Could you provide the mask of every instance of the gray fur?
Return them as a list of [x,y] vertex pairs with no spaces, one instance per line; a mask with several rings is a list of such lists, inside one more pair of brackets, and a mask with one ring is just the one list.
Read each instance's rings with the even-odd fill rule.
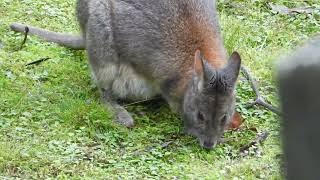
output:
[[[215,67],[203,58],[202,76],[195,73],[194,67],[196,50],[201,49],[213,51],[217,60],[227,61],[220,33],[220,29],[217,18],[214,0],[167,0],[163,1],[155,0],[77,0],[77,15],[82,32],[83,41],[88,54],[89,61],[94,78],[98,86],[104,91],[111,92],[107,94],[108,103],[114,107],[119,107],[115,102],[115,98],[144,99],[160,94],[165,98],[173,110],[182,115],[187,132],[198,137],[203,147],[212,148],[223,133],[224,128],[230,120],[234,110],[234,90],[235,82],[239,72],[240,60],[239,56],[232,57],[230,63],[224,67]],[[214,40],[209,46],[206,34],[214,35]],[[198,117],[200,111],[205,117],[205,122],[199,122]],[[127,120],[123,120],[123,124],[128,120],[133,122],[128,113],[124,113]],[[37,34],[41,36],[49,36],[44,39],[51,39],[51,34]],[[226,116],[226,121],[221,122],[224,116]],[[121,123],[121,117],[117,116]]]
[[[185,130],[187,133],[198,137],[201,145],[202,146],[209,149],[215,146],[226,128],[231,121],[234,113],[235,99],[235,94],[234,90],[236,79],[232,79],[238,76],[240,67],[240,57],[236,52],[230,58],[228,66],[220,70],[207,69],[203,77],[198,77],[194,72],[193,81],[191,81],[185,95],[184,102],[184,108],[183,115]],[[199,81],[204,81],[200,89],[198,87]],[[203,67],[209,68],[205,62]]]

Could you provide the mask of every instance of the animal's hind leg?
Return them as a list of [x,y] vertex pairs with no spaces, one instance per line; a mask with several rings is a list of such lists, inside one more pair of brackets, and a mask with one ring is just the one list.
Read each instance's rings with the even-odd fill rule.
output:
[[[126,126],[127,127],[131,127],[134,125],[134,121],[130,114],[126,111],[126,109],[117,103],[117,99],[116,95],[112,90],[112,86],[115,80],[119,75],[119,66],[117,62],[116,64],[116,60],[115,57],[111,56],[105,56],[101,61],[96,55],[91,48],[87,48],[88,50],[88,54],[93,76],[98,87],[100,88],[102,97],[102,101],[109,107],[113,110],[115,116],[115,120],[116,122]],[[105,52],[105,54],[110,53],[110,48],[109,50]],[[97,50],[96,48],[93,50]]]
[[99,63],[99,65],[95,64],[93,66],[92,61],[95,60],[94,55],[92,55],[90,50],[88,50],[89,59],[91,66],[93,76],[98,87],[100,88],[101,92],[101,97],[103,102],[106,106],[111,107],[111,109],[114,113],[116,122],[121,124],[127,127],[131,127],[134,125],[134,121],[130,114],[128,113],[126,109],[117,103],[118,96],[117,98],[116,94],[112,90],[112,86],[115,80],[119,75],[119,65],[116,64],[112,62],[107,63],[103,61],[99,61],[94,63]]
[[112,17],[106,12],[112,12],[110,1],[89,1],[90,3],[89,13],[90,17],[88,19],[86,26],[85,36],[86,42],[86,48],[91,68],[98,87],[101,89],[102,97],[104,102],[112,108],[115,114],[116,121],[128,127],[132,127],[134,123],[133,119],[124,107],[120,106],[116,101],[116,97],[114,97],[114,93],[112,91],[112,85],[114,81],[119,75],[119,63],[117,51],[116,51],[114,42],[112,24]]
[[103,88],[101,89],[102,95],[102,100],[111,107],[114,113],[116,119],[114,120],[118,123],[123,125],[127,127],[131,127],[134,125],[134,121],[132,117],[123,106],[119,105],[113,97],[112,92],[104,89]]

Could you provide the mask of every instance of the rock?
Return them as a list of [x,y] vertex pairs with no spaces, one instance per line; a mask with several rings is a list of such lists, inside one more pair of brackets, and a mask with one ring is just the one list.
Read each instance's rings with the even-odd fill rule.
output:
[[298,50],[291,56],[281,60],[278,70],[278,76],[280,91],[280,98],[282,105],[283,116],[282,120],[283,132],[283,141],[285,156],[286,172],[287,179],[293,180],[306,179],[320,179],[320,139],[320,117],[319,119],[320,108],[320,37],[317,38]]

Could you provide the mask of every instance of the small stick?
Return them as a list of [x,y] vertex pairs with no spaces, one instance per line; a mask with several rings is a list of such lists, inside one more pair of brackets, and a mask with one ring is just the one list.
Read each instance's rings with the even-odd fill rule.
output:
[[173,141],[169,141],[164,143],[161,145],[161,148],[165,149],[166,148],[172,144],[173,143],[175,142]]
[[158,97],[155,98],[147,99],[139,101],[133,102],[134,103],[125,104],[124,107],[128,107],[129,106],[138,104],[150,101],[155,100],[160,98]]
[[232,138],[221,138],[218,142],[218,144],[225,144],[231,142],[236,140]]
[[258,133],[256,139],[251,142],[250,143],[246,145],[241,147],[239,151],[241,152],[239,153],[246,153],[244,152],[248,150],[253,146],[254,146],[259,143],[261,143],[266,140],[269,135],[269,133],[267,132],[261,132],[263,133]]
[[280,116],[282,113],[275,107],[265,101],[265,100],[260,93],[258,89],[257,83],[256,82],[252,77],[249,72],[245,67],[241,66],[242,73],[243,73],[245,77],[251,84],[251,86],[256,96],[256,97],[255,101],[251,103],[248,107],[251,107],[255,105],[259,105],[267,109]]
[[27,40],[28,35],[29,31],[29,29],[26,25],[25,30],[25,34],[23,42],[21,43],[20,50],[22,49]]
[[24,66],[37,65],[41,63],[50,59],[52,58],[47,57],[46,58],[42,58],[40,59],[27,64]]

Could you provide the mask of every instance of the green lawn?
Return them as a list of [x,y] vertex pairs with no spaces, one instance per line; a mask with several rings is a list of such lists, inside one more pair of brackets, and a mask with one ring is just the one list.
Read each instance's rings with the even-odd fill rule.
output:
[[[282,179],[281,164],[282,151],[281,151],[279,118],[274,114],[259,107],[246,108],[247,103],[255,98],[247,82],[240,78],[237,90],[238,95],[237,106],[245,121],[239,131],[228,132],[224,135],[232,141],[219,145],[213,151],[206,151],[200,147],[194,138],[182,135],[182,125],[178,117],[170,112],[169,107],[162,102],[155,102],[129,106],[128,108],[134,115],[136,122],[135,128],[127,129],[112,123],[112,114],[99,101],[99,94],[91,79],[85,52],[69,50],[51,43],[47,43],[35,37],[29,37],[23,49],[18,50],[23,38],[21,34],[11,32],[8,27],[11,22],[21,22],[61,32],[78,32],[74,9],[75,1],[57,0],[0,0],[0,43],[3,47],[0,52],[0,178],[8,177],[33,178],[57,178],[128,179],[144,178],[167,179]],[[277,14],[269,9],[268,0],[252,0],[248,1],[238,0],[219,0],[220,21],[226,46],[229,53],[236,49],[242,56],[243,62],[251,71],[259,83],[260,91],[269,102],[278,105],[277,90],[273,70],[278,57],[286,54],[320,30],[319,22],[320,12],[318,11],[311,15],[302,14],[288,15]],[[255,139],[257,131],[271,133],[264,143],[251,148],[247,156],[242,156],[239,152],[240,148]],[[276,4],[295,7],[308,5],[320,9],[320,2],[316,0],[303,1],[299,0],[271,0]],[[25,67],[25,64],[46,57],[52,58],[38,65]],[[165,142],[174,142],[166,147],[162,147]]]

